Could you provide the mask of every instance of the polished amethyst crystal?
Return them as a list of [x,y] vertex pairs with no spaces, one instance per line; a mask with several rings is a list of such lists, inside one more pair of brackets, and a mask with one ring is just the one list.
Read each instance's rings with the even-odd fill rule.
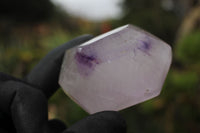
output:
[[159,95],[171,63],[172,54],[170,46],[161,40],[139,28],[131,25],[126,25],[99,36],[85,43],[66,51],[60,75],[59,83],[65,92],[78,104],[89,113],[93,113],[106,110],[113,110],[117,111],[134,105]]

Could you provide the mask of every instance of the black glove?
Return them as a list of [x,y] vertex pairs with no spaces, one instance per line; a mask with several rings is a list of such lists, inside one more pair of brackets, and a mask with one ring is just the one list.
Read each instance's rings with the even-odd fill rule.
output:
[[68,128],[65,125],[65,124],[58,120],[48,120],[48,111],[47,107],[48,99],[59,87],[58,83],[58,79],[63,57],[65,50],[80,44],[92,38],[92,36],[88,35],[84,35],[56,48],[46,55],[35,67],[27,76],[25,79],[21,80],[3,73],[0,73],[0,133],[126,133],[126,126],[125,122],[118,112],[111,111],[107,111],[101,112],[91,115],[80,121]]

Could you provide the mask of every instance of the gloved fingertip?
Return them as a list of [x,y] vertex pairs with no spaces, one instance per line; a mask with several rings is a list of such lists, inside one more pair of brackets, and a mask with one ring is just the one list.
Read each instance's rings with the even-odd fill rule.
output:
[[112,129],[117,131],[114,133],[125,133],[126,131],[126,122],[124,118],[123,118],[119,112],[113,111],[102,111],[104,112],[99,112],[94,114],[93,116],[98,120],[98,119],[102,120],[102,122],[104,121],[109,127],[114,128]]
[[55,119],[51,120],[48,121],[48,125],[47,128],[48,126],[47,132],[50,133],[60,133],[64,131],[64,129],[65,131],[67,127],[66,126],[62,121]]
[[79,133],[126,133],[126,123],[125,121],[118,112],[112,111],[105,111],[103,112],[96,113],[92,115],[91,115],[80,121],[75,124],[68,129],[66,133],[70,132]]

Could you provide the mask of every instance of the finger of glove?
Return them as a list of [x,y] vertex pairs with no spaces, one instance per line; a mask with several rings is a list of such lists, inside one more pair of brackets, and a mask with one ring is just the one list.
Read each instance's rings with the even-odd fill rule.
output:
[[10,109],[10,105],[15,94],[17,88],[15,88],[11,87],[9,83],[6,82],[11,81],[24,82],[20,80],[7,74],[0,72],[0,111],[4,113],[5,115],[5,113],[9,113]]
[[54,120],[49,120],[48,123],[46,131],[46,133],[61,133],[67,128],[65,124],[61,121],[56,119],[52,119]]
[[40,90],[33,88],[32,87],[22,83],[14,81],[8,81],[6,84],[10,86],[8,88],[15,90],[15,95],[14,95],[10,105],[11,114],[14,125],[17,132],[18,133],[29,133],[44,132],[44,130],[47,124],[48,120],[47,100],[43,93]]
[[13,133],[17,132],[14,130],[16,130],[13,124],[11,116],[10,106],[12,102],[12,100],[15,94],[16,89],[10,89],[12,88],[8,86],[10,85],[6,85],[8,81],[11,81],[24,82],[20,80],[7,74],[0,72],[0,133]]
[[69,128],[65,131],[62,133],[126,133],[126,123],[124,119],[122,118],[118,112],[110,111],[106,111],[102,112],[91,115],[84,119],[78,122]]
[[[30,86],[22,82],[15,81],[11,80],[4,80],[4,83],[0,89],[0,131],[3,133],[8,133],[12,132],[13,133],[17,132],[18,133],[32,133],[39,132],[44,133],[42,132],[49,133],[61,133],[62,131],[66,129],[66,127],[63,122],[62,122],[58,120],[54,120],[48,121],[47,108],[47,101],[46,97],[41,91]],[[6,78],[9,79],[13,79],[11,78]]]
[[59,86],[58,83],[58,79],[61,66],[63,57],[66,50],[73,47],[77,45],[79,45],[88,40],[92,38],[92,36],[90,35],[85,35],[78,37],[56,48],[47,54],[33,69],[27,76],[26,79],[28,82],[37,86],[42,90],[47,97],[48,98],[56,91]]

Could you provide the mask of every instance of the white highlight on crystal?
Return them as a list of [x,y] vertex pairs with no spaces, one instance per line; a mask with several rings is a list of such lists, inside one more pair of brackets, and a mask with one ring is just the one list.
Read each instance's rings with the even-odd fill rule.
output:
[[88,45],[93,43],[99,40],[101,40],[101,39],[106,37],[112,34],[114,34],[128,27],[128,25],[124,25],[126,26],[123,26],[108,32],[98,36],[80,45],[80,47]]

